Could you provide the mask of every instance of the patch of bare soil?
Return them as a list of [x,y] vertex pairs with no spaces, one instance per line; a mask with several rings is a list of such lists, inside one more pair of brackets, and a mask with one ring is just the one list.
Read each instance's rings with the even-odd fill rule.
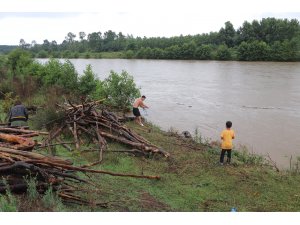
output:
[[171,211],[170,207],[166,204],[158,200],[147,192],[142,192],[140,198],[140,204],[142,211],[154,212],[163,211]]

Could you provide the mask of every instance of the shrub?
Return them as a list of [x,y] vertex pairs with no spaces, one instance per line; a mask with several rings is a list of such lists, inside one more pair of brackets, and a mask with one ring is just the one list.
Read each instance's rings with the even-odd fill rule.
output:
[[217,60],[230,60],[232,58],[230,49],[225,45],[220,45],[217,49],[216,56]]
[[129,75],[126,71],[122,71],[120,75],[117,73],[113,71],[111,71],[109,77],[105,79],[103,85],[104,93],[107,98],[107,102],[113,107],[120,110],[125,111],[129,109],[131,105],[131,103],[136,97],[140,96],[140,93],[139,88],[137,88],[135,83],[133,77]]
[[48,52],[44,50],[42,50],[38,52],[37,57],[40,58],[47,58],[48,56]]
[[96,91],[97,86],[97,82],[96,75],[93,73],[91,65],[87,65],[85,72],[84,70],[84,75],[79,78],[79,83],[78,87],[81,94],[84,95],[88,95]]
[[56,112],[55,108],[50,106],[49,106],[42,110],[39,110],[32,121],[33,125],[33,128],[39,130],[43,128],[46,128],[47,130],[51,130],[50,122],[55,122],[59,123],[63,122],[64,115],[63,112]]
[[50,59],[45,65],[43,70],[40,75],[42,78],[43,84],[47,86],[51,86],[55,85],[59,86],[63,88],[68,92],[72,91],[77,90],[78,74],[73,64],[68,60],[63,63],[59,62],[59,60],[55,59]]
[[29,72],[27,70],[30,65],[33,61],[32,57],[30,53],[24,50],[17,48],[9,53],[8,58],[8,63],[9,67],[12,72],[14,76],[27,74],[25,73]]

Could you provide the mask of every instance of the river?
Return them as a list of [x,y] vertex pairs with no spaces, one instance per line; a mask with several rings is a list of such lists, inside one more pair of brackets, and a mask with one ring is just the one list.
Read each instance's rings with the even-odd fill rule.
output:
[[251,62],[175,60],[146,60],[104,59],[72,59],[71,61],[81,75],[87,64],[91,64],[94,72],[102,79],[106,78],[111,70],[118,72],[125,70],[134,77],[137,86],[141,87],[141,93],[147,97],[145,102],[150,108],[144,118],[158,125],[165,130],[174,129],[179,131],[188,130],[193,134],[196,129],[208,140],[217,140],[227,120],[231,120],[236,134],[235,144],[247,147],[250,152],[265,155],[269,154],[274,161],[280,166],[288,167],[290,158],[300,156],[300,120],[300,63],[262,62]]

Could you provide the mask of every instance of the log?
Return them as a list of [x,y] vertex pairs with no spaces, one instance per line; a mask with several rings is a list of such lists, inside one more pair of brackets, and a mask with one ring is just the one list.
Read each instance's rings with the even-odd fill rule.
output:
[[16,143],[19,145],[16,145],[17,149],[26,149],[28,150],[33,148],[35,144],[35,143],[32,139],[23,137],[20,137],[16,135],[0,133],[0,139],[11,143]]
[[23,133],[27,134],[32,133],[37,133],[41,135],[46,135],[50,134],[48,132],[44,132],[31,130],[18,129],[14,128],[6,128],[0,127],[0,132],[3,131],[3,132],[12,133]]
[[75,141],[75,146],[77,150],[80,148],[78,137],[77,132],[76,121],[75,123],[76,119],[76,115],[74,115],[73,133]]
[[59,159],[61,158],[55,157],[45,156],[38,153],[22,151],[18,150],[10,149],[11,148],[0,147],[0,153],[2,152],[15,154],[16,155],[20,155],[28,158],[31,159],[39,160],[47,162],[54,162],[67,165],[72,165],[73,163],[67,160]]
[[137,178],[156,179],[160,179],[160,176],[147,176],[143,175],[125,174],[115,173],[107,171],[99,170],[88,169],[79,167],[62,164],[56,163],[49,161],[46,162],[42,160],[28,160],[27,163],[38,164],[43,163],[41,164],[46,164],[52,166],[59,167],[59,168],[71,170],[83,172],[98,173],[105,174],[113,176],[132,177]]
[[101,135],[103,136],[119,142],[129,145],[144,151],[150,152],[163,154],[165,157],[169,157],[171,155],[167,152],[163,151],[163,150],[152,147],[149,147],[144,144],[140,143],[133,142],[120,137],[117,137],[108,133],[104,132],[100,132]]

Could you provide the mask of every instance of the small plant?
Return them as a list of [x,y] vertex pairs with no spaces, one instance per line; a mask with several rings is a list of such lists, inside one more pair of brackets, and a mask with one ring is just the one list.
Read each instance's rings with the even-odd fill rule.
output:
[[239,146],[239,147],[238,151],[233,151],[233,156],[235,157],[241,162],[245,164],[260,165],[262,165],[264,161],[264,157],[256,154],[249,153],[249,152],[245,146]]
[[50,186],[45,193],[42,199],[43,205],[48,208],[53,208],[55,212],[56,211],[65,211],[64,206],[61,200],[56,193],[53,192],[53,190],[52,186]]
[[199,128],[196,128],[194,134],[194,138],[193,138],[196,143],[203,143],[203,138],[201,134],[198,129]]
[[36,178],[30,177],[25,177],[25,179],[24,179],[27,184],[27,192],[28,198],[32,201],[38,198],[39,194],[37,190],[37,182]]
[[206,145],[210,145],[211,140],[210,139],[205,137],[200,134],[202,133],[200,133],[198,128],[196,128],[194,133],[194,137],[193,138],[195,142],[201,144]]
[[52,122],[51,124],[58,123],[62,122],[64,115],[64,113],[62,112],[55,112],[57,111],[53,108],[49,107],[46,108],[42,110],[39,110],[33,119],[33,128],[35,129],[39,129],[46,128],[47,130],[51,130],[52,126],[50,124],[50,122]]
[[168,133],[170,133],[172,135],[179,135],[179,131],[175,128],[174,127],[170,127],[168,131]]
[[0,195],[0,212],[17,212],[18,204],[18,202],[15,196],[13,196],[10,190],[9,186],[6,181],[6,180],[3,179],[2,182],[5,184],[6,188],[6,194],[4,195]]

